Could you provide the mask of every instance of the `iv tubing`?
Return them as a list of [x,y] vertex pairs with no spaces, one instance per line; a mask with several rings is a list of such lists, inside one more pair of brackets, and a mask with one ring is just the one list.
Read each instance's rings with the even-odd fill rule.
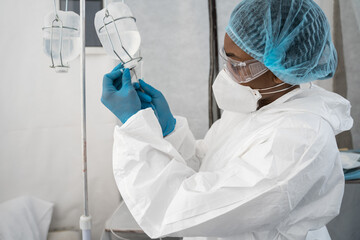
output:
[[54,0],[54,7],[55,15],[57,15],[57,9],[56,4],[56,0]]

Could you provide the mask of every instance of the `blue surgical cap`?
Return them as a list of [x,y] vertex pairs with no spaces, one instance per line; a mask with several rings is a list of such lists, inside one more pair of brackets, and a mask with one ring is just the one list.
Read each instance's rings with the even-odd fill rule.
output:
[[330,27],[325,15],[319,6],[312,0],[244,0],[236,6],[231,15],[226,31],[235,44],[251,56],[261,62],[280,79],[285,82],[291,84],[298,84],[308,82],[319,79],[331,78],[334,74],[337,66],[337,53],[331,39]]

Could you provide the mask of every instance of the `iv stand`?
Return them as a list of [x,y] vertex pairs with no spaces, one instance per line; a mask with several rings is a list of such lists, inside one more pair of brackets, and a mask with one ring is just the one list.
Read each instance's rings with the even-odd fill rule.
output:
[[91,216],[89,215],[88,200],[88,192],[87,169],[87,152],[86,129],[86,86],[85,69],[86,71],[85,64],[85,0],[80,0],[80,36],[81,42],[80,63],[80,68],[81,90],[82,90],[81,97],[82,101],[81,103],[82,113],[81,118],[82,122],[81,127],[82,125],[82,152],[83,168],[84,190],[84,214],[80,218],[80,228],[82,231],[82,240],[91,240]]

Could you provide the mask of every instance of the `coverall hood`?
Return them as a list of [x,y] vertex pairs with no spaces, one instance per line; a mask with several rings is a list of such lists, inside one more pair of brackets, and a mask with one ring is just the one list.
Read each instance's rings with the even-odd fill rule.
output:
[[[321,116],[324,119],[329,123],[333,130],[335,135],[336,135],[351,128],[353,124],[353,120],[350,115],[351,106],[350,102],[341,96],[335,93],[327,91],[315,85],[311,85],[311,91],[306,91],[307,85],[306,87],[302,86],[302,89],[297,89],[283,96],[268,106],[263,107],[269,112],[292,111],[307,112]],[[314,91],[318,91],[320,94],[313,94]],[[284,98],[287,98],[284,103]],[[281,103],[283,104],[276,104]]]

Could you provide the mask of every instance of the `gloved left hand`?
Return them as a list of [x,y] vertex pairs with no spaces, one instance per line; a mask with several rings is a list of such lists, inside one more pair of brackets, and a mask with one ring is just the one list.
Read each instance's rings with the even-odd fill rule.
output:
[[[101,101],[105,106],[119,118],[122,123],[125,123],[129,118],[140,110],[141,110],[141,103],[137,93],[133,86],[131,82],[130,70],[122,68],[122,66],[117,66],[112,72],[105,75],[103,79],[103,90],[102,94]],[[151,98],[148,97],[147,101],[151,102]]]

